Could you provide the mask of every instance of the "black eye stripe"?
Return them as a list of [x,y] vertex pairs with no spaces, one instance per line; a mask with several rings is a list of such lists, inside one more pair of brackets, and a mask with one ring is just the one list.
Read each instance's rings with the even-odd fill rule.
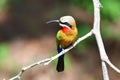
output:
[[67,22],[63,22],[59,21],[59,23],[64,24],[71,28],[73,26]]

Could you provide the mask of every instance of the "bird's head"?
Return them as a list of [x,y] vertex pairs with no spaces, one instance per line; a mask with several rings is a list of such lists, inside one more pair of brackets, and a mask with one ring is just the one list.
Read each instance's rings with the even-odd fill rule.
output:
[[71,16],[64,16],[62,17],[58,20],[53,20],[46,22],[48,23],[55,22],[60,23],[58,24],[62,27],[66,27],[72,29],[74,29],[76,26],[75,19]]

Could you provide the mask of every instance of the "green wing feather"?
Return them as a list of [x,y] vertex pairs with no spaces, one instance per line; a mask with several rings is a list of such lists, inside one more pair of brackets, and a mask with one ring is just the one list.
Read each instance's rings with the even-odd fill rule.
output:
[[60,44],[61,37],[60,32],[59,30],[56,37],[56,45],[59,46]]

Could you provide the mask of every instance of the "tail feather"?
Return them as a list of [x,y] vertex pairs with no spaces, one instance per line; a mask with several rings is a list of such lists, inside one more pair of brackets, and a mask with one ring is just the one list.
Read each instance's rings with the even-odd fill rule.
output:
[[[56,69],[59,73],[60,72],[64,71],[64,55],[63,55],[59,57],[58,60],[57,66]],[[62,50],[63,49],[58,46],[57,49],[57,50],[59,54]]]
[[58,59],[57,67],[56,68],[58,72],[60,72],[64,71],[64,57],[62,56],[61,55]]

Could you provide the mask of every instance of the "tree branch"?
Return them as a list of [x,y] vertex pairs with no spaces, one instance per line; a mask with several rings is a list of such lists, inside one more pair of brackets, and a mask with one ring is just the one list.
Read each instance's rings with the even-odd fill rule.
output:
[[102,39],[100,32],[100,9],[101,5],[99,1],[100,0],[93,0],[94,8],[94,24],[93,28],[95,37],[97,42],[98,48],[100,53],[100,57],[102,62],[102,66],[103,76],[104,80],[109,80],[109,77],[107,68],[105,62],[103,61],[109,58],[107,56],[105,50]]
[[47,65],[52,62],[52,61],[56,59],[60,56],[64,54],[73,48],[79,43],[87,38],[93,34],[93,33],[92,29],[91,31],[82,37],[77,40],[73,45],[68,48],[64,50],[58,54],[50,58],[47,58],[34,63],[28,66],[22,68],[22,69],[17,75],[12,78],[8,79],[10,80],[14,80],[19,79],[20,80],[21,77],[23,73],[29,69],[30,69],[35,66],[42,64]]
[[94,8],[94,23],[93,30],[97,43],[100,54],[100,57],[102,62],[102,66],[103,76],[104,80],[109,80],[108,69],[107,71],[106,63],[108,63],[110,67],[116,71],[116,72],[120,73],[120,70],[113,65],[108,58],[107,54],[106,53],[102,39],[100,32],[100,7],[102,7],[101,2],[100,4],[99,0],[93,0]]

